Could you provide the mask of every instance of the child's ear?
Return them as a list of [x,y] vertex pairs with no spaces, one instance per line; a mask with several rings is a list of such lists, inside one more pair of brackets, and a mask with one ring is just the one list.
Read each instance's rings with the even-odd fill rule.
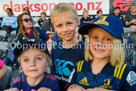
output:
[[76,21],[76,25],[78,28],[79,22],[79,17]]

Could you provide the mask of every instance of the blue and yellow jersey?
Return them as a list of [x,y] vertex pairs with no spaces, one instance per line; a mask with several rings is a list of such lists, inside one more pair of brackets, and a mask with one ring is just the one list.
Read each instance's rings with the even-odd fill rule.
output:
[[[45,31],[42,29],[38,27],[35,27],[35,28],[38,33],[41,40],[46,42],[49,38]],[[16,37],[17,39],[17,43],[23,42],[25,39],[26,41],[25,37],[20,33],[22,32],[19,32]],[[35,38],[34,34],[32,33],[34,32],[30,32],[30,34],[25,33],[28,38],[32,40],[36,39]]]
[[90,66],[91,63],[84,60],[77,62],[76,65],[76,70],[71,81],[71,84],[77,84],[85,88],[85,89],[90,88],[99,87],[111,90],[122,91],[136,91],[136,74],[132,69],[131,67],[125,64],[121,65],[123,66],[117,67],[111,66],[110,63],[107,63],[101,71],[101,72],[97,74],[93,74],[93,73]]

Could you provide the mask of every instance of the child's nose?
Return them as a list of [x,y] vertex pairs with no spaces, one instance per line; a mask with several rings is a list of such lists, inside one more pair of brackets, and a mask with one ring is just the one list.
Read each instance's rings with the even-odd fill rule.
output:
[[36,64],[37,63],[33,60],[31,60],[30,64],[31,66],[35,66]]
[[66,25],[63,27],[63,31],[68,31],[68,29]]

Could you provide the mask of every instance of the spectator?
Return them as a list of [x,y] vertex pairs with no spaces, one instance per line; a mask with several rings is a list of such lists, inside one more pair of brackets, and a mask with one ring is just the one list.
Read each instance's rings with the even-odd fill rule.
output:
[[96,13],[96,18],[103,15],[103,11],[102,10],[98,10]]
[[[34,40],[36,41],[25,41],[19,45],[23,46],[21,47],[16,47],[14,51],[14,55],[18,57],[18,62],[19,62],[21,66],[23,71],[19,76],[19,77],[14,80],[10,89],[5,90],[7,91],[60,91],[59,88],[57,79],[52,75],[47,73],[45,70],[45,69],[49,67],[51,63],[51,61],[49,57],[49,53],[46,47],[47,47],[45,43],[45,42],[38,40]],[[25,47],[26,46],[28,47]]]
[[49,17],[48,20],[44,21],[42,27],[49,36],[51,38],[53,38],[55,30],[54,29],[52,25],[51,20]]
[[113,15],[118,17],[118,18],[122,20],[124,27],[125,25],[125,21],[123,20],[125,20],[123,16],[121,15],[120,14],[120,7],[115,7],[114,10],[114,14]]
[[78,40],[75,35],[76,31],[76,29],[78,26],[78,22],[79,22],[76,10],[71,4],[67,3],[60,3],[56,5],[51,12],[50,17],[51,17],[51,21],[55,30],[57,33],[57,34],[62,40],[57,42],[57,43],[53,48],[51,55],[51,56],[53,63],[54,71],[55,75],[57,78],[59,83],[60,89],[60,91],[66,91],[66,90],[68,86],[65,84],[70,81],[71,81],[72,78],[71,77],[76,69],[74,69],[75,63],[79,60],[84,58],[84,52],[83,54],[84,48],[84,43]]
[[31,39],[32,40],[37,39],[41,39],[43,41],[47,42],[47,44],[50,51],[52,49],[49,47],[52,47],[51,43],[52,44],[51,40],[46,33],[46,32],[38,27],[33,27],[32,23],[32,19],[30,15],[27,13],[22,13],[19,20],[20,20],[19,23],[20,24],[19,27],[19,31],[17,35],[17,42],[19,43],[20,42],[24,42],[22,41]]
[[1,28],[7,32],[6,34],[5,41],[7,41],[9,34],[10,36],[11,31],[18,29],[17,28],[17,19],[15,15],[14,17],[14,15],[11,8],[7,8],[6,11],[6,12],[8,16],[3,18],[1,27],[3,27]]
[[[47,20],[46,17],[46,12],[41,12],[41,17],[38,21],[39,26],[41,27],[42,26],[43,22]],[[45,24],[45,26],[46,26],[46,25]]]
[[125,23],[126,27],[130,27],[131,28],[136,32],[136,10],[135,5],[132,5],[130,8],[130,13],[126,15],[125,19]]
[[10,85],[12,74],[12,69],[11,68],[6,66],[2,60],[0,58],[0,91],[2,91],[10,87]]
[[[18,34],[19,27],[20,23],[19,25],[20,22],[18,21],[21,21],[21,15],[22,14],[18,15],[17,20],[17,25],[18,23],[16,34]],[[27,13],[30,14],[31,17],[31,13],[28,7],[24,7],[23,12],[23,13]],[[32,24],[35,25],[36,23],[33,19],[32,17]]]
[[83,16],[80,20],[80,27],[87,23],[89,23],[89,18],[90,20],[88,13],[88,11],[86,10],[83,11]]
[[125,59],[125,55],[123,47],[121,45],[123,38],[123,36],[122,36],[124,33],[122,21],[118,18],[112,15],[105,15],[102,17],[98,17],[98,18],[94,20],[93,24],[87,24],[84,26],[79,28],[79,34],[88,34],[88,38],[89,37],[86,44],[87,44],[85,51],[85,60],[80,61],[76,63],[76,70],[73,77],[72,78],[73,85],[71,85],[67,91],[135,91],[136,89],[136,74],[131,66],[124,64]]
[[28,7],[24,7],[23,12],[24,13],[29,13],[31,16],[31,13]]

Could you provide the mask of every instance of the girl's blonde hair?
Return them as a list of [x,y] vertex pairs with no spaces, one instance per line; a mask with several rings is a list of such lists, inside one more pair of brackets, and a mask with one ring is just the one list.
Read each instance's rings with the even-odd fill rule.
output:
[[[121,45],[122,44],[120,39],[114,37],[113,46],[112,45],[113,50],[112,48],[112,54],[111,54],[109,63],[113,66],[117,66],[117,67],[121,66],[124,62],[125,58],[125,55],[124,50]],[[92,61],[94,57],[93,56],[90,50],[90,45],[91,47],[90,42],[91,30],[93,29],[88,30],[90,31],[88,35],[89,37],[87,39],[86,44],[85,48],[86,46],[85,51],[85,60],[90,61]]]
[[56,5],[50,13],[51,20],[52,22],[52,18],[57,15],[68,14],[72,13],[73,14],[74,14],[75,19],[78,20],[78,15],[76,9],[73,7],[74,6],[68,3],[60,3]]
[[[26,13],[23,13],[20,15],[19,16],[17,20],[19,29],[19,33],[17,35],[21,33],[23,36],[23,38],[24,36],[26,40],[30,40],[29,39],[25,34],[24,31],[25,29],[23,25],[23,22],[22,17],[25,15],[27,15],[31,17],[29,18],[33,18],[29,15],[31,14]],[[34,27],[32,25],[32,31],[34,35],[34,36],[36,39],[40,39],[38,33]]]

